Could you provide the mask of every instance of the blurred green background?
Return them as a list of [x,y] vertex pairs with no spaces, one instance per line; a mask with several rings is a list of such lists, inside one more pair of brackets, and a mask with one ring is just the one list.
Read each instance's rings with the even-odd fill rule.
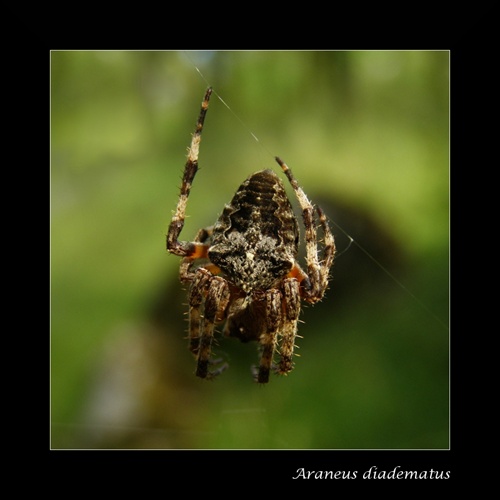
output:
[[[449,447],[449,53],[445,51],[259,52],[197,52],[53,51],[51,61],[51,448],[132,448],[433,449]],[[193,186],[183,238],[192,239],[199,228],[211,225],[247,175],[264,168],[278,169],[272,155],[279,155],[287,162],[310,198],[322,206],[332,222],[339,252],[329,292],[319,305],[303,309],[296,369],[287,377],[274,376],[266,387],[253,383],[249,367],[257,361],[256,346],[222,339],[215,350],[231,367],[213,382],[194,377],[195,364],[186,345],[186,293],[178,281],[179,259],[165,252],[165,235],[177,198],[185,156],[208,81],[229,107],[213,96],[205,124],[200,156],[200,169]]]

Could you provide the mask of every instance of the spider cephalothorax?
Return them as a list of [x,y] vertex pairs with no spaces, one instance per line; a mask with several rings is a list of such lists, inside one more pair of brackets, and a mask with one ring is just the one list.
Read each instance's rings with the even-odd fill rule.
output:
[[[321,300],[328,285],[329,270],[333,262],[335,251],[334,239],[323,211],[311,204],[288,167],[280,158],[275,157],[290,182],[302,211],[305,230],[307,272],[303,271],[297,262],[299,239],[298,223],[282,182],[272,170],[264,170],[253,174],[242,184],[213,227],[200,230],[193,242],[182,242],[178,239],[184,224],[186,204],[194,177],[198,168],[198,155],[202,129],[212,89],[208,88],[205,95],[185,167],[180,197],[167,234],[167,251],[182,257],[180,272],[181,281],[190,283],[189,300],[189,347],[197,359],[197,376],[204,378],[211,377],[221,372],[226,366],[210,371],[212,343],[216,324],[225,322],[223,334],[245,341],[258,341],[262,357],[255,378],[260,383],[268,382],[271,369],[283,375],[294,369],[292,360],[301,300],[312,304]],[[316,216],[322,231],[324,240],[321,261],[318,256]],[[280,359],[274,364],[275,354]]]

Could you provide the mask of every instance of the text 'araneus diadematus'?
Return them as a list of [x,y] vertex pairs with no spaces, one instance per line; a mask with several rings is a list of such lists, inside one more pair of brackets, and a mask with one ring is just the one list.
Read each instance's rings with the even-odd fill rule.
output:
[[[242,342],[257,341],[261,360],[253,372],[257,383],[268,383],[270,371],[285,375],[294,368],[293,356],[299,316],[302,301],[313,304],[321,300],[328,286],[329,274],[335,255],[335,242],[325,215],[321,209],[310,202],[289,168],[279,157],[275,158],[291,184],[301,209],[305,230],[306,272],[297,263],[299,243],[299,226],[282,182],[272,170],[265,170],[254,173],[239,187],[230,203],[225,206],[214,226],[200,230],[193,241],[178,241],[184,225],[187,201],[198,166],[199,149],[202,131],[212,89],[207,88],[185,165],[179,199],[168,230],[167,239],[167,251],[181,257],[180,280],[189,284],[189,347],[197,360],[196,376],[209,379],[221,372],[228,366],[212,359],[212,346],[216,324],[224,324],[223,336],[239,338]],[[322,234],[322,249],[318,248],[317,224]]]

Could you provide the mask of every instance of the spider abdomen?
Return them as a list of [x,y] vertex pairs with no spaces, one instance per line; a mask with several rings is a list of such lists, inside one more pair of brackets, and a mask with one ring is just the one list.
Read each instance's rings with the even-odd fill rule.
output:
[[209,259],[221,269],[229,281],[246,292],[269,289],[292,269],[298,250],[298,225],[290,202],[286,194],[283,184],[276,174],[269,169],[252,174],[239,188],[230,203],[224,209],[213,229],[212,244],[208,252]]

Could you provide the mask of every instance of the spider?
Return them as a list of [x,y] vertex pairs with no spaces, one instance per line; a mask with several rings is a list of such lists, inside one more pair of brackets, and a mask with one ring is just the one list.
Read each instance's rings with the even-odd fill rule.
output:
[[[260,365],[253,368],[254,379],[259,383],[268,383],[271,371],[287,375],[294,367],[293,359],[301,301],[313,304],[321,300],[328,286],[329,274],[335,256],[335,243],[324,212],[318,207],[313,206],[288,167],[279,157],[275,157],[292,187],[301,209],[305,229],[306,271],[301,268],[297,261],[299,242],[299,227],[283,183],[272,170],[264,170],[254,173],[243,182],[212,227],[199,230],[193,242],[178,241],[184,225],[187,200],[198,168],[198,158],[202,131],[212,89],[208,87],[205,93],[197,123],[188,152],[177,206],[170,223],[166,239],[167,251],[182,258],[180,266],[180,281],[189,284],[189,348],[197,360],[196,376],[203,378],[213,378],[228,366],[211,358],[215,325],[225,323],[223,331],[224,336],[239,338],[242,342],[257,341],[260,352]],[[318,256],[317,219],[324,238],[321,260]]]

